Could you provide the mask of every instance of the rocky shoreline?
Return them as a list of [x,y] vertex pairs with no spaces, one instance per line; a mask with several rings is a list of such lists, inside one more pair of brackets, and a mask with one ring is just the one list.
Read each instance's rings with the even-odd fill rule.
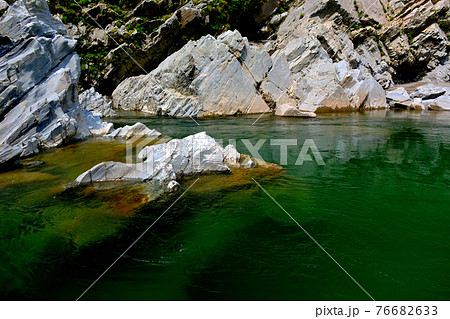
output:
[[[130,110],[146,112],[150,115],[184,118],[227,116],[253,114],[273,114],[277,116],[314,118],[324,112],[345,112],[382,109],[428,110],[435,111],[450,110],[450,88],[435,84],[448,81],[449,42],[447,37],[449,16],[449,2],[445,0],[435,2],[381,1],[370,10],[363,11],[366,1],[356,1],[353,7],[343,0],[295,1],[289,4],[289,10],[280,14],[281,1],[268,1],[259,16],[260,34],[266,34],[267,38],[262,44],[253,42],[236,30],[198,36],[196,40],[189,41],[178,50],[163,51],[157,59],[163,61],[148,74],[134,76],[134,71],[124,78],[115,76],[118,69],[112,65],[107,74],[118,84],[113,90],[111,98],[102,95],[93,87],[78,94],[78,88],[83,69],[77,52],[77,44],[75,27],[52,16],[46,0],[17,0],[11,5],[2,2],[3,15],[0,22],[0,165],[4,170],[22,158],[29,157],[41,151],[96,136],[129,138],[133,136],[151,136],[157,132],[140,124],[115,130],[112,124],[100,119],[117,116],[116,110]],[[181,21],[185,28],[200,21],[207,23],[205,4],[201,1],[160,9],[167,4],[162,1],[158,10],[175,11],[168,20],[161,24],[155,36],[162,37],[169,24]],[[416,79],[430,82],[409,93],[403,88],[394,88],[395,79],[405,80]],[[139,6],[150,10],[155,1],[144,0]],[[108,10],[107,5],[95,15],[100,19]],[[127,58],[127,63],[134,63],[143,68],[139,61]],[[126,53],[127,48],[120,46],[115,49]],[[136,11],[128,18],[137,20]],[[90,6],[91,15],[93,10],[102,5]],[[163,40],[154,38],[153,43]],[[415,69],[406,71],[407,66]]]

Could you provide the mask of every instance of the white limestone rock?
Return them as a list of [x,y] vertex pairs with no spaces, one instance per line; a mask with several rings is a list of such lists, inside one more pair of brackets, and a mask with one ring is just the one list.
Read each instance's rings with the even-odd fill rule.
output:
[[94,90],[96,89],[92,88],[85,91],[80,94],[79,97],[80,104],[82,108],[92,112],[94,116],[97,116],[101,118],[106,117],[115,117],[118,115],[113,108],[113,103],[105,97],[99,93]]
[[157,137],[161,136],[161,133],[156,130],[149,128],[143,124],[139,122],[131,126],[128,125],[117,129],[104,136],[104,138],[122,138],[127,140],[132,138]]
[[[386,108],[386,102],[384,98],[384,91],[380,84],[375,80],[366,67],[361,66],[357,69],[352,69],[349,65],[349,61],[356,63],[363,60],[355,50],[349,36],[335,29],[325,21],[313,15],[322,10],[327,10],[327,1],[323,1],[315,6],[307,4],[291,11],[278,30],[273,56],[273,66],[261,87],[265,99],[277,107],[287,103],[300,111],[317,113],[321,112],[350,111],[358,109],[377,109]],[[334,52],[333,59],[329,56],[330,51]],[[337,58],[340,62],[332,62]]]
[[315,113],[311,112],[303,112],[292,106],[288,104],[283,104],[279,106],[277,106],[276,110],[275,115],[283,117],[292,117],[311,118],[316,118],[317,116]]
[[0,22],[0,32],[3,44],[0,49],[0,145],[4,148],[21,149],[21,157],[31,156],[42,150],[59,146],[75,140],[92,136],[91,130],[103,130],[108,131],[107,125],[103,124],[99,118],[94,118],[90,112],[82,109],[79,104],[77,86],[81,71],[79,56],[74,51],[76,41],[68,38],[62,22],[54,18],[49,12],[47,2],[43,0],[18,0],[9,7]]
[[225,163],[224,150],[213,138],[204,132],[184,138],[180,140],[176,139],[163,144],[154,145],[144,148],[138,155],[139,163],[122,163],[110,162],[100,163],[78,177],[75,182],[77,185],[96,182],[125,181],[132,182],[156,182],[165,185],[165,189],[170,191],[176,188],[174,182],[178,178],[185,176],[213,173],[229,173],[230,169]]
[[129,78],[122,82],[113,93],[113,100],[115,108],[126,110],[138,110],[157,115],[163,115],[175,117],[195,117],[262,113],[271,111],[257,90],[257,81],[261,80],[270,67],[270,61],[267,55],[258,51],[250,46],[246,38],[242,38],[238,31],[227,33],[216,39],[208,35],[195,42],[191,41],[180,50],[170,56],[148,75]]
[[413,100],[411,97],[407,92],[405,88],[401,87],[394,90],[388,91],[386,94],[386,98],[390,107],[391,108],[395,108],[406,109],[411,106],[412,102],[413,104]]
[[414,98],[420,98],[424,100],[433,99],[435,99],[442,95],[446,94],[447,90],[445,87],[440,87],[433,84],[428,84],[418,87],[412,94],[411,92],[411,97]]
[[435,99],[425,100],[424,99],[423,104],[429,109],[427,110],[440,111],[450,111],[450,96],[448,95],[442,95]]
[[229,172],[229,168],[225,163],[225,156],[223,148],[211,137],[206,134],[206,132],[202,132],[194,135],[189,136],[183,139],[176,139],[172,140],[167,143],[149,146],[145,148],[138,154],[138,158],[148,164],[158,164],[165,163],[165,165],[171,165],[174,172],[179,177],[192,175],[203,174],[214,172]]
[[241,155],[237,150],[234,145],[230,145],[232,144],[228,145],[224,148],[224,162],[230,167],[237,167],[241,166],[239,164],[241,156]]

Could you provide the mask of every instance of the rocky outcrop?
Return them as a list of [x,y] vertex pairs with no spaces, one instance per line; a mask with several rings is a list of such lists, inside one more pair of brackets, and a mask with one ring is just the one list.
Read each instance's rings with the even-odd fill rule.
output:
[[166,191],[172,191],[176,186],[176,181],[186,176],[190,176],[217,173],[231,173],[231,168],[250,168],[258,165],[256,160],[244,155],[239,154],[233,145],[229,145],[223,149],[213,138],[203,132],[180,139],[175,139],[163,144],[158,144],[146,147],[137,155],[138,163],[130,163],[106,162],[99,164],[82,174],[76,179],[75,184],[80,185],[92,183],[107,182],[148,182],[161,184]]
[[[450,63],[448,57],[449,50],[448,35],[450,27],[449,0],[375,0],[341,0],[287,1],[263,0],[237,1],[231,4],[227,1],[132,0],[114,5],[108,3],[86,4],[86,11],[93,20],[83,17],[81,10],[75,12],[60,5],[52,5],[52,9],[64,18],[71,37],[79,40],[80,44],[78,49],[83,59],[82,86],[87,89],[93,86],[103,94],[110,95],[117,85],[128,77],[147,73],[154,69],[168,56],[179,49],[191,39],[197,39],[207,34],[217,35],[231,27],[251,35],[253,40],[269,39],[275,43],[274,52],[282,42],[301,31],[317,39],[334,64],[345,59],[353,69],[365,69],[386,89],[392,88],[395,83],[423,80],[438,82],[449,81]],[[258,34],[248,30],[264,25]]]
[[161,133],[153,129],[149,128],[143,124],[138,122],[131,126],[125,126],[117,129],[104,136],[104,138],[121,138],[127,140],[133,138],[156,138],[161,136]]
[[310,118],[314,118],[318,116],[315,113],[311,112],[303,112],[299,111],[299,109],[288,104],[283,104],[278,106],[277,105],[275,115],[283,117],[297,117]]
[[[131,0],[118,3],[107,2],[103,3],[82,4],[87,13],[92,19],[82,15],[82,10],[72,10],[56,3],[52,8],[54,12],[59,14],[65,21],[71,37],[78,39],[80,43],[78,50],[82,58],[82,72],[81,85],[85,90],[93,86],[102,94],[110,95],[116,86],[128,77],[144,74],[154,69],[168,56],[179,49],[190,40],[198,39],[202,36],[209,34],[218,35],[231,24],[237,24],[254,29],[253,25],[257,25],[270,18],[273,12],[277,10],[279,4],[278,0],[265,0],[235,1],[231,2],[203,0],[196,1],[164,0],[160,1],[150,0]],[[244,19],[238,19],[236,12],[239,16],[245,14]]]
[[92,112],[93,115],[101,118],[106,117],[115,117],[118,115],[113,108],[113,103],[104,96],[97,92],[96,92],[94,88],[89,89],[83,92],[79,95],[79,101],[82,108]]
[[398,82],[417,81],[423,78],[437,82],[448,81],[448,67],[449,44],[448,40],[449,22],[449,0],[433,1],[416,1],[400,0],[396,1],[346,0],[319,0],[315,1],[299,1],[295,3],[273,39],[275,40],[274,51],[278,50],[294,38],[300,38],[307,43],[310,41],[299,35],[302,33],[320,42],[320,46],[325,50],[334,63],[345,59],[353,69],[366,69],[386,90],[394,86],[394,80]]
[[405,89],[401,87],[397,89],[387,92],[387,99],[391,108],[396,109],[426,110],[435,111],[450,111],[450,87],[440,87],[433,84],[427,84],[418,87],[415,91],[410,94]]
[[411,97],[404,88],[400,88],[387,92],[386,97],[390,108],[406,109],[411,106],[412,102],[413,104],[413,100]]
[[130,78],[121,83],[113,93],[113,101],[116,108],[126,110],[139,110],[155,115],[161,115],[177,117],[192,117],[263,113],[271,111],[257,89],[272,65],[272,61],[268,53],[251,46],[237,31],[233,32],[228,31],[216,39],[211,36],[206,36],[197,41],[191,41],[180,50],[169,57],[148,75]]
[[334,63],[318,39],[311,36],[310,29],[305,29],[302,24],[292,29],[296,33],[291,33],[276,44],[276,49],[271,58],[266,49],[253,46],[236,31],[229,31],[216,38],[207,36],[197,41],[188,43],[185,47],[168,58],[156,69],[146,76],[130,78],[121,83],[113,93],[114,106],[119,109],[144,111],[154,115],[161,115],[179,117],[215,116],[272,112],[269,106],[280,114],[285,114],[281,106],[297,109],[296,115],[311,117],[311,112],[348,111],[363,109],[378,109],[386,107],[384,90],[372,76],[367,68],[352,69],[345,60]]
[[82,139],[92,135],[91,130],[99,129],[103,126],[99,118],[93,117],[91,113],[82,109],[78,102],[77,86],[80,73],[79,56],[73,51],[77,42],[67,37],[63,24],[49,13],[46,0],[19,0],[10,6],[0,22],[0,32],[2,40],[0,63],[0,143],[3,149],[14,149],[14,154],[19,148],[21,157],[29,156],[41,150],[59,146],[75,139]]
[[273,66],[268,75],[261,85],[261,89],[266,99],[270,103],[278,105],[288,105],[303,112],[324,112],[349,111],[363,109],[378,109],[386,107],[384,90],[381,86],[373,77],[367,68],[361,66],[357,69],[352,69],[345,58],[335,63],[321,43],[317,32],[321,33],[320,25],[316,20],[304,21],[290,21],[295,18],[289,15],[279,31],[279,39],[273,46]]

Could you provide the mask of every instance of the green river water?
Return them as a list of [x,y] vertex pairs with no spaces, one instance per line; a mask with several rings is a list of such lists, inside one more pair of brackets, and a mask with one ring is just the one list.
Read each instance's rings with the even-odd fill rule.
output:
[[[82,300],[370,300],[367,295],[251,180],[256,179],[370,294],[377,300],[448,300],[450,296],[450,112],[433,113],[383,112],[326,115],[310,120],[263,117],[253,125],[257,117],[239,117],[199,120],[199,125],[190,120],[150,118],[128,112],[114,122],[119,126],[139,121],[169,136],[179,138],[203,131],[217,139],[236,139],[239,152],[249,153],[240,140],[248,139],[254,144],[260,139],[267,139],[260,152],[266,161],[280,163],[279,147],[270,145],[269,139],[297,139],[299,145],[289,147],[288,162],[282,173],[256,171],[236,174],[202,177],[106,275],[83,296]],[[150,201],[153,190],[143,185],[76,189],[67,187],[78,175],[101,161],[125,159],[125,142],[93,139],[44,153],[24,161],[24,168],[0,174],[0,299],[41,300],[75,300],[194,180],[184,180],[180,193]],[[295,163],[305,139],[313,139],[326,163],[325,167],[309,161],[298,167]]]

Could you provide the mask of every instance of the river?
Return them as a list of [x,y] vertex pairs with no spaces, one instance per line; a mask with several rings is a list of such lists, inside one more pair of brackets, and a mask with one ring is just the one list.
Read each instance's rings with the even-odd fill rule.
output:
[[[362,113],[323,115],[316,119],[286,119],[269,116],[256,116],[193,120],[185,119],[150,118],[136,113],[124,113],[114,121],[116,126],[140,122],[169,136],[177,138],[204,131],[216,139],[236,139],[239,152],[249,153],[242,140],[248,139],[253,145],[265,138],[259,153],[268,162],[281,163],[280,147],[269,143],[271,139],[297,140],[297,146],[288,147],[287,162],[282,173],[270,177],[259,173],[243,173],[234,178],[227,176],[201,177],[155,226],[84,295],[82,300],[370,300],[369,296],[267,195],[265,190],[376,300],[447,300],[450,296],[450,229],[450,112],[428,113],[378,111]],[[24,162],[25,168],[0,173],[0,269],[1,299],[48,300],[76,300],[92,283],[194,180],[185,180],[180,193],[168,197],[148,198],[154,192],[141,184],[97,190],[92,188],[74,189],[66,186],[88,168],[104,160],[125,160],[125,142],[92,139],[87,141],[43,153]],[[312,138],[326,165],[311,161],[295,165],[304,141]]]

